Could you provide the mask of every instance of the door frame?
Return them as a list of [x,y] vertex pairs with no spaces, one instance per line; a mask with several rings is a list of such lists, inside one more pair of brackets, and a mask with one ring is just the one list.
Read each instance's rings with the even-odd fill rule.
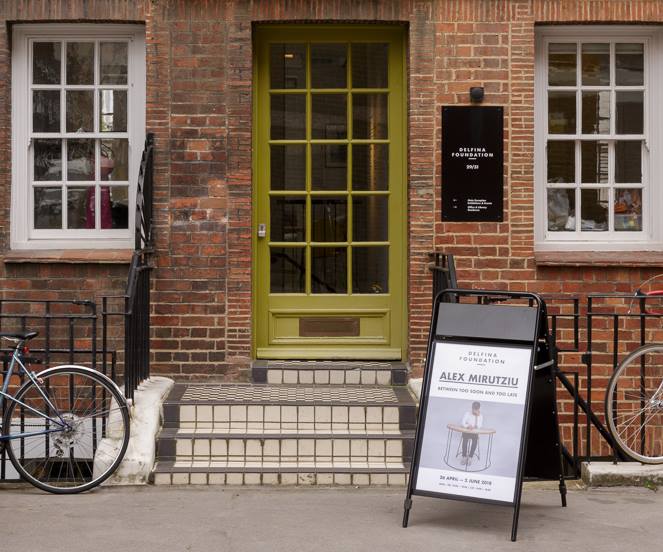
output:
[[[258,238],[257,234],[259,197],[258,133],[259,79],[258,55],[260,35],[266,32],[278,30],[282,32],[291,30],[312,29],[338,30],[342,33],[367,31],[372,33],[381,32],[391,34],[391,40],[401,41],[401,96],[399,110],[401,121],[401,135],[397,138],[402,162],[399,176],[402,183],[399,194],[390,196],[400,201],[404,208],[400,217],[398,245],[402,261],[399,273],[401,306],[391,310],[390,316],[400,316],[402,321],[400,325],[401,359],[396,359],[390,355],[382,356],[373,349],[355,350],[351,356],[330,354],[324,357],[330,360],[336,359],[379,360],[406,360],[409,356],[409,318],[408,314],[409,296],[408,290],[409,258],[409,154],[409,133],[408,102],[409,82],[407,76],[407,27],[400,24],[356,24],[334,23],[313,23],[291,24],[268,23],[254,26],[252,37],[252,158],[251,162],[252,172],[251,182],[252,186],[251,259],[251,357],[257,359],[258,323],[257,316],[260,310],[258,287]],[[302,353],[309,350],[314,353],[313,358],[320,358],[320,353],[330,350],[316,345],[293,347],[294,355],[274,354],[273,359],[302,359]]]

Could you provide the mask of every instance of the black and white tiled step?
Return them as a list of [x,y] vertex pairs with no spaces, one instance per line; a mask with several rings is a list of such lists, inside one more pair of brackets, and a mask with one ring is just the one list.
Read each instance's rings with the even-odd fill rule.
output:
[[213,385],[205,384],[192,385],[176,385],[164,404],[164,427],[176,427],[183,430],[212,429],[219,431],[243,431],[248,432],[279,431],[381,431],[403,429],[414,429],[416,423],[415,404],[406,387],[330,386],[300,386],[236,384]]
[[407,464],[412,454],[415,419],[415,405],[406,387],[332,386],[306,386],[231,384],[227,385],[177,385],[164,404],[164,428],[159,438],[154,480],[155,484],[185,484],[380,485],[404,485],[408,471]]
[[386,362],[312,361],[277,361],[257,360],[252,364],[252,379],[254,383],[265,383],[275,385],[285,384],[290,385],[358,385],[383,386],[406,385],[408,369],[406,364],[402,362]]
[[267,466],[248,462],[244,463],[204,462],[195,463],[159,462],[154,472],[154,484],[159,485],[185,485],[190,484],[211,485],[215,484],[226,485],[334,485],[375,486],[381,485],[404,486],[407,482],[409,471],[407,464],[389,465],[378,463],[307,462],[284,463]]
[[244,435],[207,431],[188,432],[184,430],[166,429],[160,434],[157,446],[158,457],[163,460],[188,461],[194,462],[211,458],[215,461],[232,462],[261,462],[266,465],[281,462],[329,462],[333,461],[400,463],[411,460],[414,437],[414,431],[372,434],[368,433],[286,433],[282,434],[266,433],[253,433]]

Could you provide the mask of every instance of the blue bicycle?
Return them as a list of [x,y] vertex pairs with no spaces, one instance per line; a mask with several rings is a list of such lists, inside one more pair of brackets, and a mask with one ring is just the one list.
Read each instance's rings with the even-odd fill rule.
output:
[[[104,375],[87,367],[75,365],[59,365],[35,374],[26,368],[26,343],[39,334],[33,331],[10,333],[0,331],[0,336],[14,343],[14,349],[0,392],[0,411],[6,404],[0,438],[13,465],[21,477],[40,489],[57,494],[77,493],[92,489],[112,475],[119,465],[126,451],[129,439],[129,410],[126,400],[115,383]],[[24,376],[25,383],[19,386],[11,380],[15,374]]]

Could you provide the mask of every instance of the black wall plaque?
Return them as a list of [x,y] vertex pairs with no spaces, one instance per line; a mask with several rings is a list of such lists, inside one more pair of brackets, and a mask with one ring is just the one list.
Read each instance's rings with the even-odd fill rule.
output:
[[501,222],[503,218],[503,107],[455,106],[447,106],[442,108],[442,221],[486,221]]

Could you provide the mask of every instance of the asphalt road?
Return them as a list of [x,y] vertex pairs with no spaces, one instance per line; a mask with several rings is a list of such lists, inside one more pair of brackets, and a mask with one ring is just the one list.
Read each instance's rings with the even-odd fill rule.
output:
[[409,528],[401,528],[404,491],[399,489],[313,488],[146,487],[104,488],[79,496],[55,496],[42,493],[29,487],[0,487],[0,510],[4,525],[0,539],[0,551],[50,552],[251,551],[279,552],[316,551],[474,551],[618,551],[660,548],[663,513],[663,493],[645,489],[625,489],[571,490],[567,509],[560,508],[559,495],[555,490],[528,487],[524,490],[518,543],[510,543],[511,508],[415,497]]

